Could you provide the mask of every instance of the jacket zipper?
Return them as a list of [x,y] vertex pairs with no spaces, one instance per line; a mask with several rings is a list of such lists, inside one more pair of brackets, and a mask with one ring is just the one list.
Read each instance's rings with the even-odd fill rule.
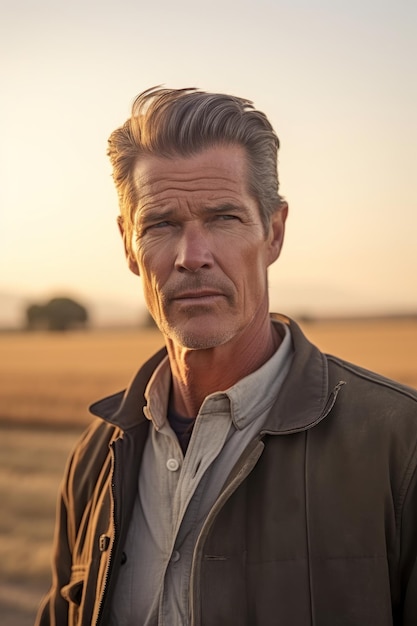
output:
[[102,620],[102,612],[107,590],[108,582],[112,565],[112,558],[117,544],[118,536],[117,508],[116,487],[116,475],[117,467],[115,449],[115,442],[112,442],[111,447],[113,458],[113,468],[111,480],[112,506],[112,513],[114,536],[113,541],[110,547],[101,595],[98,604],[97,618],[95,622],[95,626],[98,626]]

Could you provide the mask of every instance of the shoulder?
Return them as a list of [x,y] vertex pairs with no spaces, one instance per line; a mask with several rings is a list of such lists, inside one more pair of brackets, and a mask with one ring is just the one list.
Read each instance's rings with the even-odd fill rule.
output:
[[101,419],[98,418],[93,420],[91,424],[86,429],[77,443],[73,452],[73,456],[77,457],[80,461],[87,455],[92,462],[95,457],[100,455],[103,449],[107,452],[111,441],[120,436],[120,429],[116,426]]
[[346,387],[345,391],[350,394],[354,394],[359,402],[371,403],[373,405],[386,405],[386,403],[392,404],[397,407],[409,408],[410,411],[415,411],[417,420],[417,390],[413,388],[349,362],[335,356],[326,354],[325,357],[327,359],[329,375],[344,381]]
[[85,495],[91,493],[94,489],[97,483],[99,476],[103,474],[103,469],[107,468],[106,474],[110,472],[111,458],[111,443],[120,437],[121,433],[120,429],[100,419],[95,419],[91,424],[84,432],[76,444],[68,460],[65,476],[65,485],[68,492],[77,496]]
[[389,462],[392,474],[399,473],[393,482],[400,485],[406,483],[417,464],[417,391],[395,381],[333,356],[326,356],[330,378],[344,381],[339,394],[325,426],[331,429],[333,434],[346,444],[347,440],[353,447],[359,459],[371,459],[374,464],[378,465],[377,459]]
[[325,355],[327,360],[329,375],[344,382],[328,420],[323,424],[332,434],[331,442],[344,465],[348,468],[348,459],[354,459],[354,466],[364,481],[371,485],[373,490],[383,486],[392,493],[396,515],[400,515],[412,481],[417,479],[417,390],[331,355]]

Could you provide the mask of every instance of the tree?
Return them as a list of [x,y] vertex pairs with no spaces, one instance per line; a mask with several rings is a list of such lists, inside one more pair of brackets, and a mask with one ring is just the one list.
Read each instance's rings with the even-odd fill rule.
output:
[[84,306],[72,299],[67,297],[56,297],[49,300],[45,305],[32,304],[27,307],[26,312],[27,327],[29,330],[44,329],[55,331],[64,331],[75,328],[84,328],[88,322],[88,311]]
[[27,307],[26,312],[26,325],[29,330],[33,330],[38,329],[38,330],[47,328],[47,320],[45,314],[43,305],[36,304],[32,304]]

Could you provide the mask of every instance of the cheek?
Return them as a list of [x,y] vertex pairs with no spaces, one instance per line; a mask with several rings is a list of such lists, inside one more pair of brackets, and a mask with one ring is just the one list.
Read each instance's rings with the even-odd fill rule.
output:
[[147,308],[152,316],[157,322],[161,318],[162,304],[160,293],[155,275],[148,270],[145,271],[142,267],[141,274],[142,290]]
[[154,273],[153,265],[155,256],[149,248],[150,247],[142,244],[144,243],[135,242],[134,253],[135,258],[137,262],[140,273],[144,281],[144,283],[147,282]]
[[241,295],[245,301],[260,301],[264,295],[267,285],[267,267],[264,255],[249,249],[246,254],[233,257],[229,266],[232,269],[228,276],[233,282],[237,290]]
[[170,274],[170,268],[165,256],[160,249],[153,251],[146,249],[141,249],[136,256],[144,290],[148,299],[155,300],[158,296],[159,291],[164,285],[168,279]]
[[246,271],[246,281],[247,287],[253,295],[254,297],[259,298],[263,296],[265,291],[267,288],[267,277],[268,261],[266,251],[262,250],[255,253],[250,254],[245,265]]

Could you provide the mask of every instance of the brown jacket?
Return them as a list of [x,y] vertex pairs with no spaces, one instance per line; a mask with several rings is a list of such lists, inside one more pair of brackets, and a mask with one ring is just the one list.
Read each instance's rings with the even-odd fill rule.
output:
[[[289,321],[296,355],[287,378],[262,432],[248,447],[234,469],[206,521],[195,548],[190,587],[191,626],[417,626],[417,392],[323,353],[307,341],[295,324]],[[39,612],[37,625],[105,626],[117,574],[124,561],[123,547],[134,499],[140,460],[149,425],[142,413],[144,389],[163,351],[145,364],[125,394],[117,394],[93,405],[92,412],[101,417],[88,429],[69,462],[61,496],[57,529],[52,587]]]

